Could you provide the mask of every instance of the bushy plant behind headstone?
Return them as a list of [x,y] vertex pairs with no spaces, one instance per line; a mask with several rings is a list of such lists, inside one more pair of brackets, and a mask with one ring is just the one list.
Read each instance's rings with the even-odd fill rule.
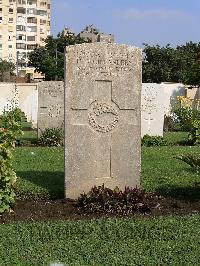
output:
[[17,177],[13,169],[12,162],[13,156],[12,151],[15,146],[16,137],[22,134],[21,127],[21,118],[20,113],[18,109],[15,109],[9,112],[5,112],[0,118],[0,175],[0,213],[2,213],[10,208],[10,204],[14,202],[15,195],[14,191]]
[[171,116],[173,120],[178,126],[180,130],[189,132],[188,136],[188,140],[190,144],[195,145],[199,145],[200,143],[200,111],[198,107],[199,106],[199,102],[192,99],[188,97],[180,96],[179,98],[178,96],[178,101],[177,105],[173,108],[172,112],[172,116]]
[[62,146],[64,143],[64,136],[63,129],[59,128],[46,128],[42,133],[38,141],[38,144],[42,146]]

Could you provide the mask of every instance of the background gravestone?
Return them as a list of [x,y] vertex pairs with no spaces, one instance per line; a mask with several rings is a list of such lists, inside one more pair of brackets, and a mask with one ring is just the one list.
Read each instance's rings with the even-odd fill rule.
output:
[[77,198],[83,191],[87,192],[95,185],[103,185],[113,188],[117,186],[122,189],[126,186],[134,187],[139,184],[140,166],[140,141],[141,137],[140,126],[141,112],[140,114],[141,94],[141,49],[124,45],[96,43],[94,44],[84,44],[67,47],[66,52],[65,116],[65,196],[68,198]]
[[37,84],[33,83],[23,83],[21,84],[16,84],[17,90],[18,88],[19,100],[19,107],[24,113],[26,117],[27,121],[27,122],[31,122],[32,126],[32,128],[37,128],[37,124],[38,108],[38,88]]
[[200,100],[200,88],[194,87],[190,87],[186,89],[186,97],[188,97],[195,101],[196,101]]
[[19,107],[19,92],[17,87],[15,83],[0,83],[0,114],[3,114],[4,111],[9,111],[13,109],[14,108]]
[[159,84],[147,83],[143,83],[142,86],[141,107],[141,133],[142,137],[147,134],[147,135],[154,136],[163,136],[164,116],[164,92],[162,87],[163,86]]
[[38,84],[38,135],[47,128],[64,128],[64,83],[61,81],[52,81],[48,82],[42,82]]
[[164,109],[165,115],[169,116],[171,113],[172,108],[173,108],[176,106],[177,102],[177,97],[180,96],[185,96],[186,90],[184,85],[180,83],[179,83],[164,82],[160,84],[162,84],[162,88],[164,91],[164,103],[165,111]]

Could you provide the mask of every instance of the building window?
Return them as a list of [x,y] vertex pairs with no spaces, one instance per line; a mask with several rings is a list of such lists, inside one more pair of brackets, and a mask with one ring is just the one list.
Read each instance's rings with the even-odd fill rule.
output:
[[17,31],[26,31],[26,27],[22,25],[17,25],[16,29],[17,27]]
[[40,19],[40,25],[45,25],[46,24],[46,20],[44,20]]
[[8,45],[8,48],[11,49],[12,47],[12,45]]
[[40,2],[40,6],[43,7],[47,5],[47,2]]
[[27,32],[37,32],[37,27],[35,26],[30,27],[32,26],[28,27],[27,28]]
[[36,1],[34,0],[30,0],[32,1],[28,0],[27,3],[29,5],[37,4],[36,3]]
[[32,8],[28,8],[27,10],[27,14],[33,14],[37,15],[37,10]]
[[9,18],[9,23],[13,23],[13,18]]
[[26,35],[22,35],[18,34],[17,36],[17,40],[26,40]]
[[39,10],[37,11],[37,15],[44,16],[48,15],[47,14],[47,11]]
[[2,19],[3,20],[1,16],[0,18],[0,23],[2,23]]
[[34,50],[37,46],[38,45],[34,44],[29,45],[28,43],[27,48],[27,50]]
[[2,49],[2,44],[0,44],[0,49]]
[[20,23],[26,23],[26,17],[20,16],[17,17],[17,22]]
[[37,24],[37,18],[33,17],[28,17],[27,19],[27,23],[30,23]]
[[9,13],[12,13],[13,15],[13,8],[9,8]]
[[35,36],[27,36],[27,41],[35,41]]
[[26,1],[24,0],[18,0],[18,4],[26,4]]
[[16,46],[17,49],[26,49],[26,44],[22,43],[17,43]]
[[0,8],[0,12],[2,12],[2,8]]
[[26,9],[22,7],[18,7],[17,9],[17,13],[26,14]]
[[43,34],[44,34],[44,29],[42,28],[40,28],[40,33]]

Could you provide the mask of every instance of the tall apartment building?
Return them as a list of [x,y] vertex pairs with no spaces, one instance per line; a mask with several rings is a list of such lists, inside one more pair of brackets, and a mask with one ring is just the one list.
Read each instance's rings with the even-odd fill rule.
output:
[[28,56],[30,52],[34,50],[37,45],[44,46],[44,40],[50,33],[50,18],[51,0],[0,0],[0,59],[10,61],[16,64],[16,68],[19,76],[24,76],[28,73],[33,73],[35,70],[28,66]]

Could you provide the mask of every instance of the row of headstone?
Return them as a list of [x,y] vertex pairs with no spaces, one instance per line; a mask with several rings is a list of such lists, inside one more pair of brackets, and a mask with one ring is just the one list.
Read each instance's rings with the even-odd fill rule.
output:
[[25,114],[27,118],[27,121],[32,123],[33,127],[35,128],[37,127],[38,105],[38,89],[36,84],[24,83],[20,84],[10,83],[0,83],[0,113],[1,115],[4,111],[8,111],[13,109],[14,108],[20,108]]
[[[3,110],[9,110],[13,107],[19,107],[24,112],[27,117],[27,121],[32,123],[33,128],[38,128],[38,136],[45,128],[54,127],[64,128],[64,83],[60,81],[53,81],[49,82],[42,82],[38,84],[25,84],[3,83],[0,84],[0,113],[3,113]],[[148,83],[143,83],[142,86],[141,109],[141,133],[143,137],[145,134],[152,135],[156,135],[163,136],[163,129],[164,115],[169,115],[172,106],[174,106],[178,96],[185,96],[185,88],[182,84],[164,83],[160,84]],[[198,98],[198,89],[188,90],[187,91],[188,96],[195,96],[195,99]],[[111,83],[107,83],[108,87]]]
[[141,129],[143,134],[156,135],[162,134],[163,123],[167,104],[172,100],[174,92],[167,97],[163,89],[164,84],[142,84],[142,53],[140,49],[132,46],[100,43],[95,43],[91,44],[84,44],[71,46],[66,48],[65,93],[63,91],[63,84],[57,82],[56,86],[51,83],[42,83],[38,85],[39,93],[39,101],[38,126],[39,130],[44,130],[45,127],[52,127],[63,126],[63,117],[65,113],[65,198],[77,198],[81,193],[89,191],[94,185],[98,186],[103,184],[107,187],[113,188],[118,187],[123,190],[126,186],[133,187],[138,186],[140,182],[141,148]]
[[[151,136],[163,136],[164,116],[169,115],[171,108],[175,103],[178,96],[184,95],[185,91],[185,87],[181,84],[165,84],[143,83],[141,93],[141,137],[147,134]],[[64,93],[64,87],[62,82],[43,82],[39,84],[39,101],[38,124],[38,129],[39,135],[45,128],[52,127],[64,127],[64,101],[63,97]],[[104,86],[105,88],[101,91],[108,91],[108,87],[112,90],[112,86],[111,82],[103,83],[101,81],[97,81],[94,93],[96,96],[98,93],[99,87]],[[77,101],[76,98],[83,100],[83,95],[77,91],[77,95],[73,98]],[[121,95],[124,93],[121,91]]]

